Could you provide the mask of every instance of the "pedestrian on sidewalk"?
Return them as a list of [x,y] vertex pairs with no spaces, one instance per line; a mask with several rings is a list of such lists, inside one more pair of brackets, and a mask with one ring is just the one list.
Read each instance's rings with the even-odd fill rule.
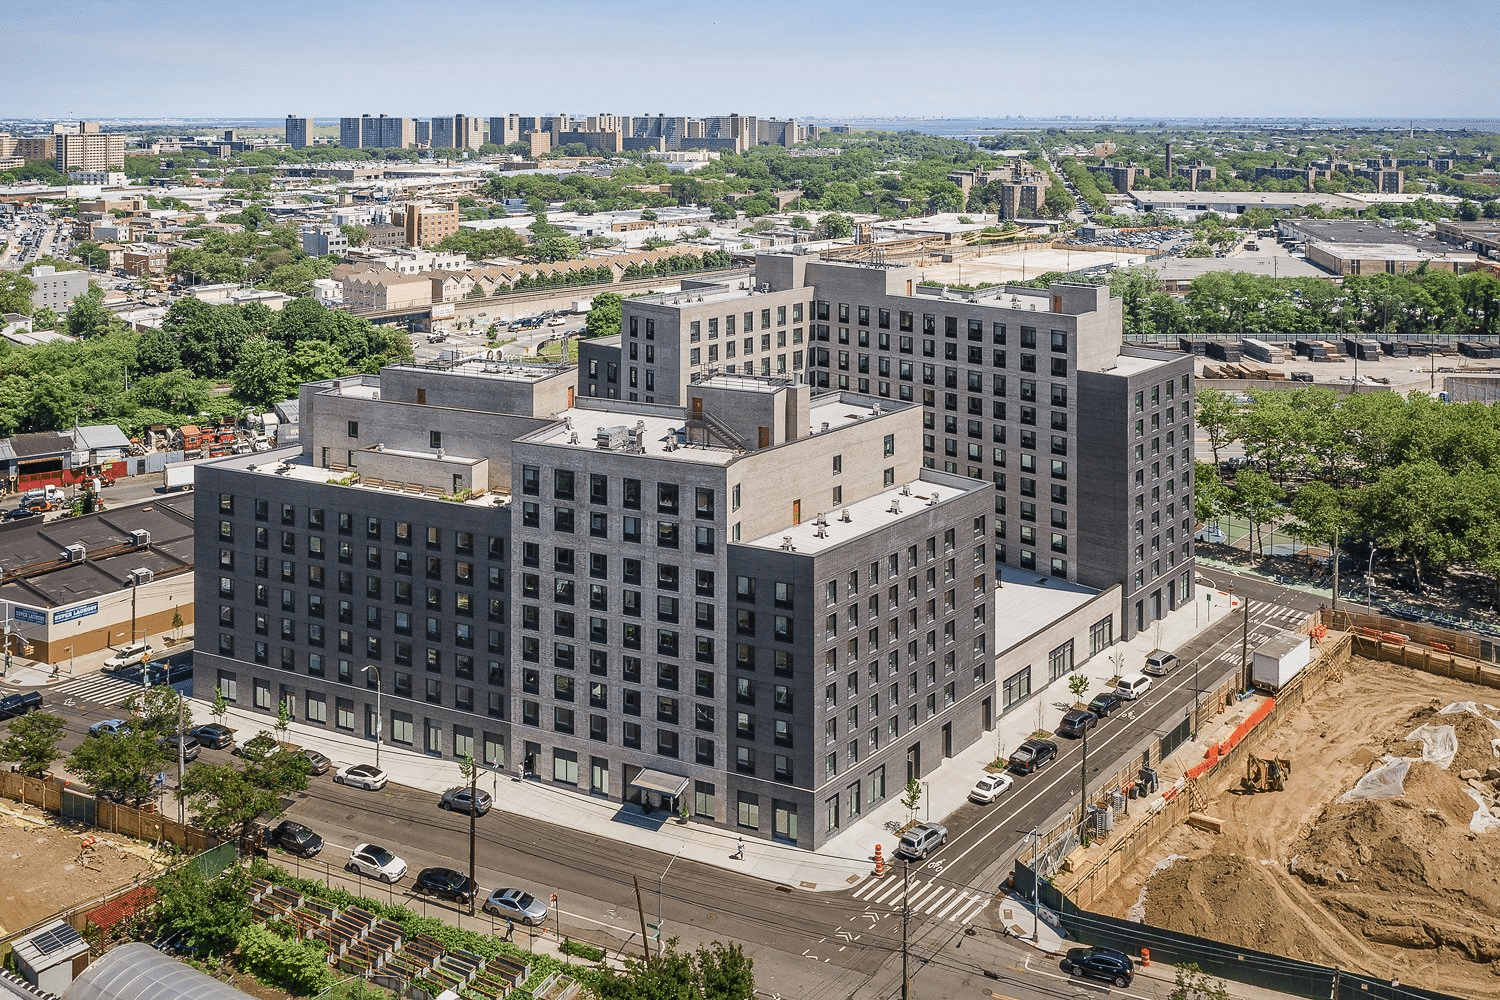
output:
[[509,942],[513,941],[514,928],[514,924],[512,919],[507,918],[506,923],[505,941]]
[[734,857],[735,860],[743,860],[745,846],[742,836],[738,840],[736,853]]

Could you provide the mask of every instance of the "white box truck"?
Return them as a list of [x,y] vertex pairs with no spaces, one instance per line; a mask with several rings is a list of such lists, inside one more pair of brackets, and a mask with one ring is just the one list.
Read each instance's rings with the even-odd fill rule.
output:
[[192,489],[194,481],[194,462],[179,462],[166,464],[163,469],[163,485],[165,490],[169,492],[181,489]]
[[1311,660],[1311,644],[1308,636],[1284,632],[1267,640],[1254,650],[1252,657],[1251,681],[1254,687],[1274,693],[1279,691],[1297,675]]

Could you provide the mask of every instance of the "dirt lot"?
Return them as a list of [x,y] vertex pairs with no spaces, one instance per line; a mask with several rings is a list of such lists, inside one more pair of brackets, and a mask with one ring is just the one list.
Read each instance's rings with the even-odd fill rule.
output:
[[[1500,829],[1474,834],[1469,827],[1478,807],[1466,787],[1494,804],[1500,769],[1491,741],[1500,739],[1500,692],[1356,658],[1344,675],[1291,715],[1258,753],[1290,758],[1294,768],[1284,793],[1242,794],[1237,775],[1220,775],[1205,811],[1226,821],[1221,836],[1182,826],[1118,882],[1100,905],[1104,911],[1265,951],[1338,966],[1462,996],[1500,998],[1500,868],[1494,864]],[[1454,727],[1458,750],[1448,770],[1430,762],[1411,764],[1401,797],[1338,802],[1385,755],[1420,757],[1423,745],[1406,737],[1423,724]],[[1474,701],[1485,718],[1466,712],[1438,715],[1443,705]],[[1173,856],[1178,858],[1151,874],[1154,866]]]
[[0,934],[25,928],[55,913],[129,884],[157,867],[151,847],[109,834],[96,834],[97,844],[85,863],[80,861],[80,834],[34,821],[45,818],[39,810],[6,799],[0,802],[0,896]]

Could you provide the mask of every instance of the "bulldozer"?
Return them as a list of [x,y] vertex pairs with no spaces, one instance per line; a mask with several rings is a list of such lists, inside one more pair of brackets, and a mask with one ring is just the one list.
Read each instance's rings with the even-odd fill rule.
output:
[[1250,756],[1246,762],[1246,773],[1242,781],[1242,787],[1249,792],[1272,791],[1284,791],[1285,781],[1291,774],[1291,761],[1285,758],[1265,758]]

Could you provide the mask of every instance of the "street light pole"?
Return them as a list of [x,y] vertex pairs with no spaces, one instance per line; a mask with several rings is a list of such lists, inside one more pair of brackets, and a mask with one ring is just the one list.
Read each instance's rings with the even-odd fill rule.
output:
[[1372,546],[1371,549],[1366,579],[1367,587],[1367,614],[1373,614],[1372,608],[1373,604],[1373,562],[1375,555],[1378,550],[1377,546]]
[[380,765],[380,755],[381,737],[383,721],[381,709],[381,678],[379,666],[367,663],[363,668],[364,673],[373,671],[376,685],[376,714],[375,737],[376,742],[375,753],[375,765],[378,769]]
[[131,620],[132,624],[131,635],[131,640],[132,644],[136,641],[137,635],[137,600],[138,586],[136,581],[132,577],[131,588],[132,599],[131,604]]

